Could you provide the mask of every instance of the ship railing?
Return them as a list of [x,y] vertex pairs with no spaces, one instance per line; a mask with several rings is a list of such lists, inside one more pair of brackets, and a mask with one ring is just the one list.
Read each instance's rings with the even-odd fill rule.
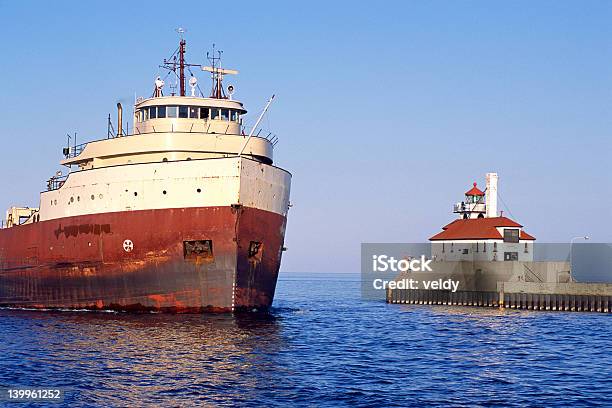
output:
[[67,178],[68,178],[68,174],[64,176],[55,176],[50,178],[47,182],[47,191],[51,191],[60,189],[64,184]]
[[78,145],[74,146],[66,147],[63,149],[63,153],[66,159],[72,158],[76,157],[80,155],[87,145],[89,143],[85,143]]
[[[254,132],[253,137],[263,138],[270,142],[273,148],[275,147],[279,140],[279,137],[271,132],[266,131],[260,128]],[[252,127],[242,126],[241,132],[243,136],[248,136],[252,130]]]

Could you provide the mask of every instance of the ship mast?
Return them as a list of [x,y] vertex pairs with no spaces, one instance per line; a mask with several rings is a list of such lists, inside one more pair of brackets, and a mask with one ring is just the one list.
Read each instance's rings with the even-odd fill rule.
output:
[[179,46],[179,70],[180,92],[180,96],[185,96],[185,51],[186,41],[182,37]]
[[[186,42],[183,36],[185,29],[179,27],[176,31],[180,36],[179,48],[175,51],[169,59],[164,59],[163,64],[159,66],[172,72],[178,77],[179,83],[179,96],[186,96],[186,87],[185,68],[192,66],[202,66],[198,64],[189,64],[185,62]],[[155,92],[153,96],[161,96],[161,92]],[[178,63],[177,60],[177,53],[178,55]],[[178,67],[178,73],[176,72]]]
[[[226,93],[222,83],[224,75],[234,75],[238,74],[238,70],[226,69],[222,69],[220,61],[223,52],[215,49],[214,43],[212,53],[207,52],[207,56],[212,66],[205,66],[198,64],[191,64],[186,62],[185,58],[186,46],[186,42],[182,35],[186,31],[180,27],[177,31],[181,36],[178,49],[176,49],[169,59],[164,59],[163,63],[160,67],[172,72],[178,77],[179,85],[179,96],[186,96],[186,85],[185,68],[191,72],[190,67],[198,67],[203,71],[211,72],[212,82],[212,89],[210,97],[217,99],[227,99]],[[164,84],[164,80],[158,77],[153,95],[155,97],[162,96],[161,88]],[[197,82],[190,82],[194,88]],[[230,88],[229,92],[231,96],[232,91]]]
[[[220,73],[217,71],[220,67],[220,62],[223,51],[219,50],[216,51],[218,56],[215,55],[215,44],[213,44],[212,54],[207,52],[207,58],[211,63],[211,68],[212,88],[211,97],[219,99],[223,98],[224,94],[222,84],[222,79]],[[219,66],[216,66],[218,62]]]

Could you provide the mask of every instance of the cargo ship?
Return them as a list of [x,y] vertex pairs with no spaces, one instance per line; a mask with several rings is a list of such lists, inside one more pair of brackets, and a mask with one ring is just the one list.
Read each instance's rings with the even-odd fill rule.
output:
[[[262,311],[272,305],[283,251],[289,201],[291,173],[273,165],[273,150],[277,139],[255,133],[272,97],[249,132],[243,124],[245,106],[233,97],[234,87],[223,83],[224,77],[239,72],[221,67],[221,53],[213,51],[208,65],[190,64],[185,60],[186,41],[181,38],[178,48],[161,66],[168,75],[155,79],[151,97],[135,99],[132,131],[124,131],[122,106],[118,103],[116,131],[109,121],[109,134],[106,138],[80,145],[75,142],[63,149],[62,165],[70,169],[67,175],[57,173],[49,179],[38,208],[10,207],[0,230],[0,307],[39,309],[77,309],[184,313]],[[192,70],[203,72],[212,78],[212,92],[203,93]],[[166,80],[170,74],[174,85],[166,92]]]

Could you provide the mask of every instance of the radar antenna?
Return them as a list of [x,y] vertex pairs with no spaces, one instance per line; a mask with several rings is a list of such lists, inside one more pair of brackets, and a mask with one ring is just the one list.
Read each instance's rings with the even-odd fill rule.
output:
[[223,51],[219,50],[215,50],[215,44],[213,44],[212,53],[207,52],[207,58],[210,62],[211,66],[202,67],[203,71],[211,72],[212,86],[211,98],[222,99],[227,99],[222,83],[223,76],[229,74],[235,75],[238,74],[238,70],[224,69],[221,68],[221,59]]

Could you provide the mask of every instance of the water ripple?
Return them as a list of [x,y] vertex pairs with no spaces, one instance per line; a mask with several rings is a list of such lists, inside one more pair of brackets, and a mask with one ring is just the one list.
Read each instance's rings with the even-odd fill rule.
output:
[[178,316],[174,315],[0,310],[0,386],[56,386],[66,389],[66,404],[72,406],[285,406],[289,404],[301,406],[484,406],[605,405],[612,392],[612,360],[609,356],[612,321],[609,315],[582,313],[553,313],[463,308],[391,305],[359,299],[359,279],[338,277],[331,280],[303,277],[280,280],[274,309],[267,315]]

